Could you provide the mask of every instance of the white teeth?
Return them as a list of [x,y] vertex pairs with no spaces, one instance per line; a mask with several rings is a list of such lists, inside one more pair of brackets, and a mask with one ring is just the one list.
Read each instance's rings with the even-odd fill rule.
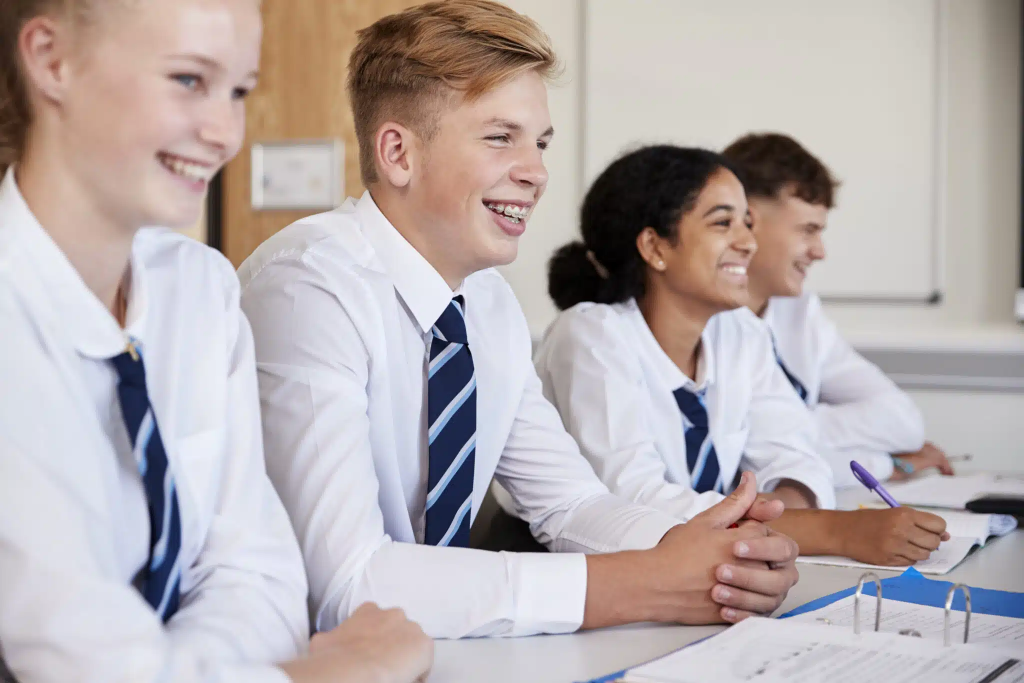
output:
[[747,267],[736,265],[723,266],[724,270],[729,273],[739,275],[746,275],[747,271]]
[[188,162],[180,158],[167,155],[161,155],[161,160],[166,167],[173,172],[190,180],[204,182],[208,181],[212,174],[212,168]]
[[521,207],[513,204],[491,203],[486,203],[487,208],[494,212],[504,216],[517,223],[527,218],[530,212],[529,207]]

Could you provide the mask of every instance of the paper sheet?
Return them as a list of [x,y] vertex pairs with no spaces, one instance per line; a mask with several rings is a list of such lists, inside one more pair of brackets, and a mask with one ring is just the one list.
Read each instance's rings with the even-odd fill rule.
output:
[[902,505],[963,509],[969,501],[987,494],[1024,495],[1024,475],[999,475],[987,473],[980,473],[966,476],[930,476],[901,483],[886,484],[886,489]]
[[[974,538],[960,537],[953,537],[949,541],[942,543],[938,549],[932,553],[930,557],[913,565],[921,574],[939,575],[947,573],[964,560],[977,543]],[[797,558],[797,563],[845,567],[854,567],[867,569],[896,570],[904,567],[872,565],[857,562],[848,558],[836,556],[801,556]]]
[[859,683],[863,682],[908,683],[923,681],[930,683],[1024,682],[1024,664],[1007,652],[978,645],[944,647],[929,640],[885,633],[866,633],[856,636],[850,630],[786,620],[751,618],[717,636],[632,670],[622,679],[629,683],[777,683]]
[[[881,621],[881,632],[899,633],[902,629],[915,629],[922,637],[943,642],[944,608],[909,603],[887,599],[883,590]],[[980,644],[1004,648],[1024,655],[1024,619],[974,613],[971,618],[969,640],[973,644]],[[854,616],[854,596],[849,596],[820,609],[795,616],[789,619],[803,622],[823,624],[852,631]],[[877,599],[873,596],[863,595],[861,599],[861,630],[873,630]],[[950,631],[953,642],[962,642],[965,612],[952,611]]]

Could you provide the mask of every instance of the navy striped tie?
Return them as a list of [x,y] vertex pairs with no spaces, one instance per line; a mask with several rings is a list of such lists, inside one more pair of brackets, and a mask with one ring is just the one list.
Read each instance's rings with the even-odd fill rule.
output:
[[464,298],[456,295],[433,326],[428,365],[428,431],[429,455],[425,542],[430,545],[467,547],[469,542],[470,513],[473,493],[476,438],[476,380],[473,360],[469,349],[464,313]]
[[794,376],[789,370],[784,363],[778,351],[773,337],[772,342],[774,355],[777,363],[787,379],[790,383],[802,401],[806,402],[808,394],[806,389],[799,379]]
[[684,425],[687,464],[689,469],[692,489],[699,493],[711,491],[722,491],[720,479],[720,467],[716,451],[709,434],[708,417],[702,398],[684,387],[680,387],[673,392],[676,401],[685,418]]
[[165,624],[179,608],[181,571],[180,563],[181,528],[180,515],[174,480],[147,391],[145,370],[142,358],[133,343],[128,350],[111,360],[119,376],[118,394],[123,415],[146,494],[149,514],[150,546],[148,561],[141,574],[141,593]]

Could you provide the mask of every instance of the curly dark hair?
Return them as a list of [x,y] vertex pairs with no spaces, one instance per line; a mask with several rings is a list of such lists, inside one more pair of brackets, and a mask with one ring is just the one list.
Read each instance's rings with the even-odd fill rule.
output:
[[559,248],[551,258],[548,269],[548,292],[558,308],[564,310],[580,302],[617,303],[644,295],[646,266],[636,246],[637,237],[648,226],[663,237],[675,240],[680,219],[692,208],[701,192],[715,172],[723,168],[735,173],[731,164],[721,155],[705,149],[660,145],[640,148],[614,161],[594,182],[586,194],[581,211],[582,241],[574,241]]
[[817,204],[832,210],[835,204],[835,193],[840,183],[823,163],[792,138],[780,133],[752,133],[739,138],[727,147],[722,153],[739,170],[749,197],[778,198],[784,189],[791,188],[797,197],[811,204]]

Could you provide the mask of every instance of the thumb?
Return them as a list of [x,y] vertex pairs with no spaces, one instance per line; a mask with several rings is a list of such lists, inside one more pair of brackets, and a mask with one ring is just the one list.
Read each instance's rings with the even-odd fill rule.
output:
[[755,476],[748,472],[744,472],[741,477],[741,481],[738,487],[723,501],[694,517],[691,522],[698,521],[713,528],[725,529],[737,522],[745,516],[755,501],[757,493]]

